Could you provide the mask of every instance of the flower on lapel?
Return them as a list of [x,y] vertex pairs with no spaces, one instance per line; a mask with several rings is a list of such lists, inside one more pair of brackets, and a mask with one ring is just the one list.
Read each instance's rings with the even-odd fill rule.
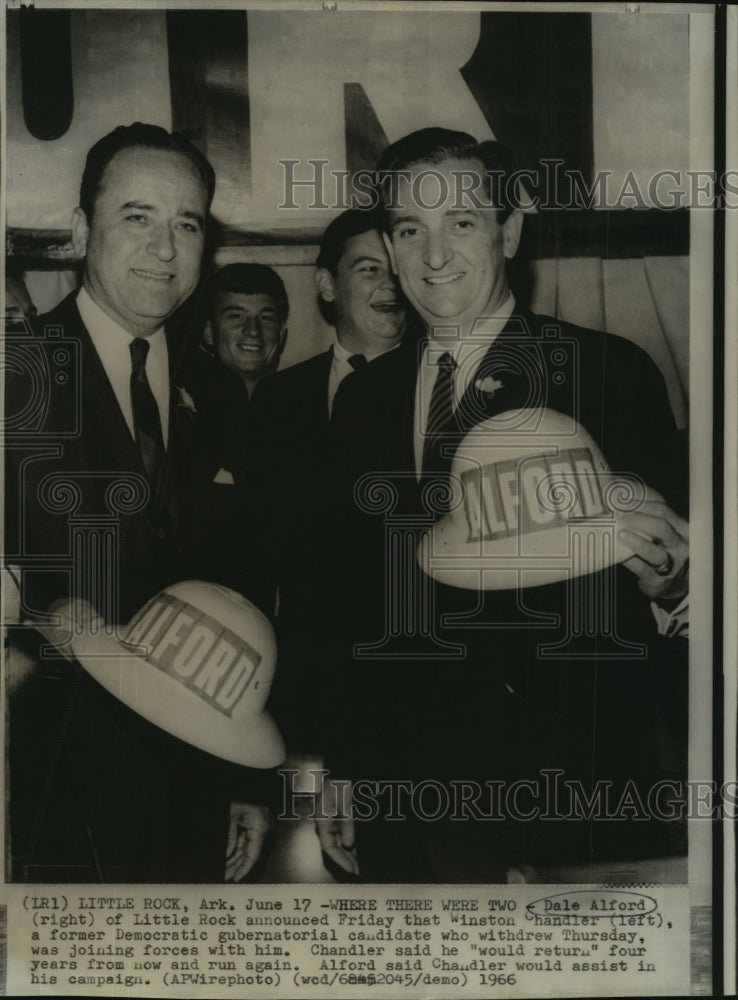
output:
[[179,394],[179,400],[176,406],[184,408],[193,414],[198,413],[192,396],[182,387],[178,386],[174,386],[174,388]]
[[494,398],[496,391],[504,387],[502,382],[490,375],[477,379],[475,383],[475,389],[490,399]]

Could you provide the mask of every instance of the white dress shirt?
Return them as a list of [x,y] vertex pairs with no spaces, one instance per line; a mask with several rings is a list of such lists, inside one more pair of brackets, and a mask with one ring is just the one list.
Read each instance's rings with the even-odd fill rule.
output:
[[[515,307],[515,301],[511,293],[495,314],[482,319],[468,338],[444,339],[434,339],[434,329],[429,330],[429,340],[421,359],[416,386],[415,406],[414,450],[416,475],[420,478],[429,407],[433,389],[438,372],[438,360],[446,352],[452,354],[456,363],[454,378],[454,408],[458,405],[491,345],[505,326]],[[448,331],[448,327],[438,328],[438,334]]]
[[[83,287],[78,294],[76,302],[82,319],[89,333],[131,434],[135,438],[133,411],[130,393],[131,360],[130,343],[136,338],[110,318],[94,301]],[[164,444],[168,442],[170,385],[167,343],[163,326],[146,338],[150,344],[145,366],[147,378],[159,410]]]

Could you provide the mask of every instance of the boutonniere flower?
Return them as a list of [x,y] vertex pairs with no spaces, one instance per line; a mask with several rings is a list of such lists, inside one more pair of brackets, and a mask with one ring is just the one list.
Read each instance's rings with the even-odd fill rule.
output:
[[179,399],[177,406],[185,409],[193,414],[198,413],[192,396],[182,387],[174,386],[175,390],[179,393]]
[[491,375],[475,380],[475,388],[481,393],[489,398],[493,398],[497,390],[503,388],[503,383],[495,378]]

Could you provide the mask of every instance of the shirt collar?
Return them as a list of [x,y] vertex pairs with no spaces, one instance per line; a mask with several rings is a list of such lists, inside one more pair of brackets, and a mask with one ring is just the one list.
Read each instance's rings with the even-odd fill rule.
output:
[[[135,339],[135,335],[129,332],[105,313],[89,294],[83,285],[78,294],[76,303],[82,319],[95,344],[104,337],[108,340],[122,337],[127,351],[129,342]],[[162,325],[147,338],[153,346],[154,338],[158,339],[164,329]]]
[[[333,355],[337,362],[348,362],[351,357],[358,353],[362,353],[368,362],[373,360],[387,351],[361,352],[352,352],[339,343],[337,335],[334,335]],[[392,349],[399,346],[397,343]]]
[[[130,346],[135,337],[101,310],[83,287],[78,294],[76,302],[78,310],[131,433],[135,432],[130,392],[131,357]],[[169,399],[169,370],[167,341],[163,325],[147,338],[149,349],[146,360],[146,369],[148,380],[159,410],[165,443],[168,439]]]
[[437,357],[439,348],[449,351],[453,355],[458,367],[466,357],[479,351],[481,344],[488,348],[502,331],[507,323],[515,308],[515,298],[510,292],[505,301],[494,314],[480,317],[473,331],[469,337],[447,342],[433,340],[432,329],[429,334],[428,347],[433,347],[433,354]]

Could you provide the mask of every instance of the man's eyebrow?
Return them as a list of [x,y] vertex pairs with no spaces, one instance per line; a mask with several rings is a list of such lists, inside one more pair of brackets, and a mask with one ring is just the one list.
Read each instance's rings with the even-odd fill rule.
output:
[[369,261],[367,262],[382,264],[382,259],[376,256],[368,254],[362,254],[350,261],[349,267],[353,267],[357,265]]
[[[233,312],[241,313],[247,311],[247,307],[238,303],[235,303],[224,306],[221,310],[222,314]],[[258,313],[262,314],[266,312],[280,313],[278,307],[273,305],[266,305],[259,308]]]
[[[133,200],[125,203],[121,206],[121,211],[132,209],[152,212],[156,210],[156,206],[146,203]],[[190,220],[197,221],[200,226],[204,226],[204,219],[201,214],[190,210],[183,210],[176,213],[177,217],[184,218]]]
[[392,220],[392,229],[393,229],[402,224],[411,222],[418,223],[419,221],[417,216],[405,214],[396,218]]
[[186,210],[177,213],[177,216],[183,218],[191,220],[197,221],[200,226],[204,228],[204,220],[203,216],[199,213],[192,211]]
[[[478,209],[471,206],[464,206],[460,207],[450,207],[443,212],[444,216],[470,215],[476,217],[481,218],[481,214]],[[407,223],[422,224],[417,216],[406,214],[393,219],[391,225],[393,230],[400,225]]]
[[155,206],[146,203],[135,201],[128,201],[121,206],[121,210],[126,210],[132,208],[148,211],[153,211]]

